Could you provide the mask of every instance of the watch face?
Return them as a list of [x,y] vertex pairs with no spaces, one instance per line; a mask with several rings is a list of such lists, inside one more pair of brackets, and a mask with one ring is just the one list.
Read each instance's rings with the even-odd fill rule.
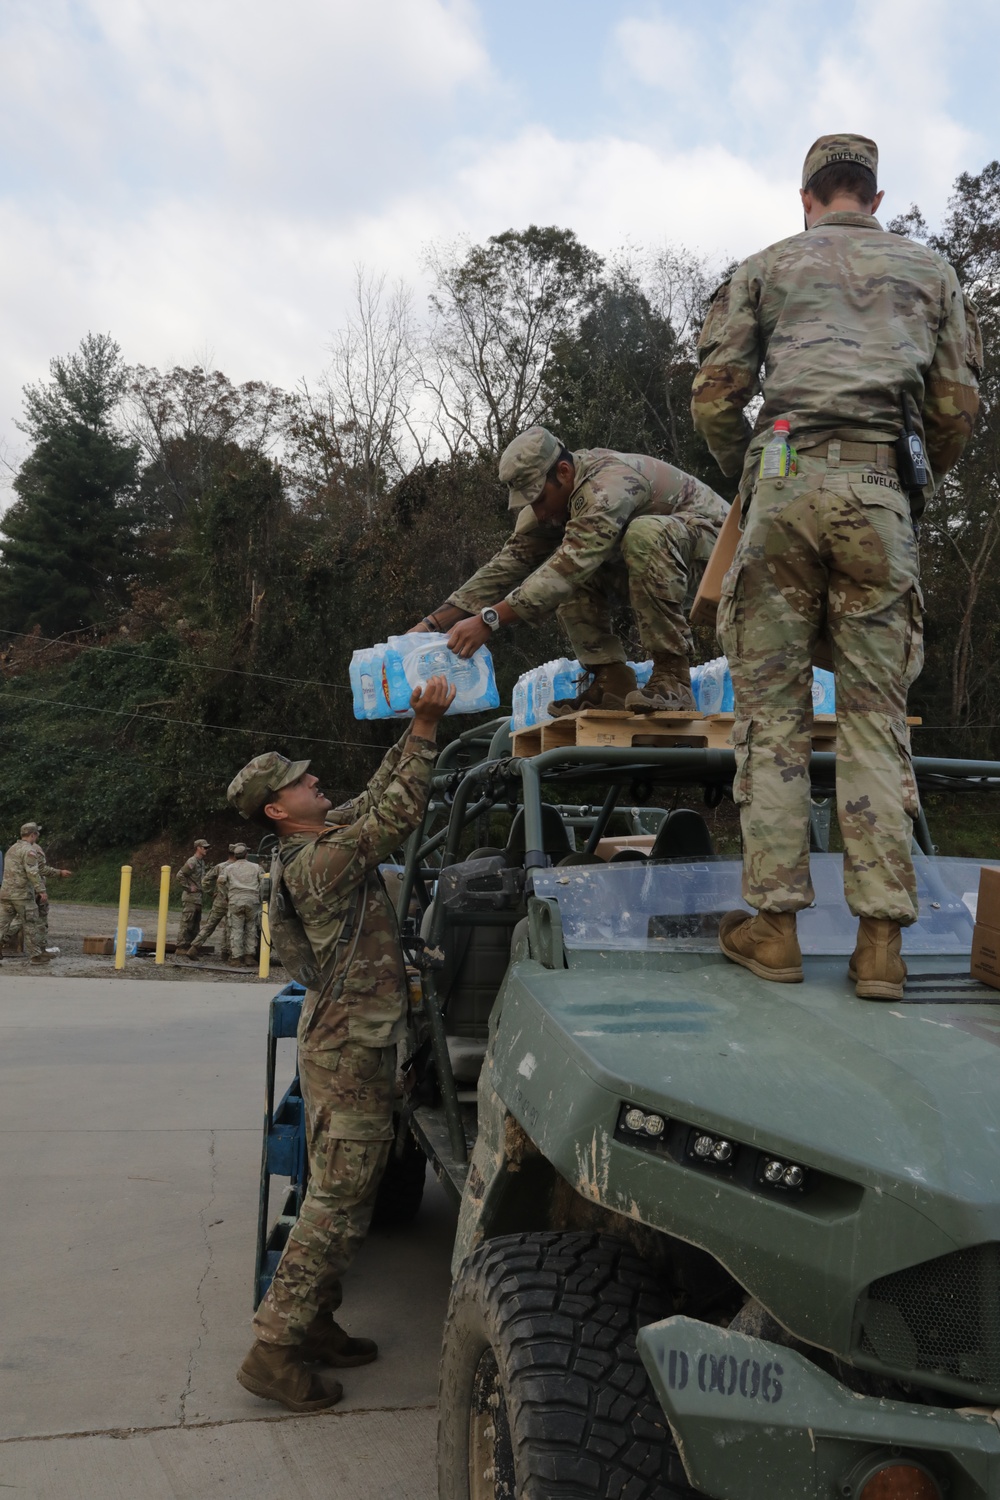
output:
[[486,625],[495,630],[499,624],[499,612],[494,608],[486,607],[481,612],[481,617]]

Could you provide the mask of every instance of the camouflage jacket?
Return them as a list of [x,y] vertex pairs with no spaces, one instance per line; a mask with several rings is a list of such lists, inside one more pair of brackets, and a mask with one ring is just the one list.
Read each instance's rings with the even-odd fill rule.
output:
[[175,874],[175,878],[180,881],[183,889],[187,894],[197,895],[201,897],[205,872],[205,863],[203,857],[193,854]]
[[47,862],[47,857],[37,842],[34,846],[40,859],[39,874],[41,878],[41,887],[37,894],[43,897],[47,895],[46,877],[59,875],[61,868],[50,866]]
[[218,896],[225,896],[224,890],[220,891],[218,885],[221,872],[231,861],[224,860],[206,870],[202,883],[202,896],[204,902],[214,902]]
[[[406,976],[395,913],[379,878],[378,867],[422,821],[438,747],[431,741],[408,734],[388,752],[363,794],[327,815],[328,829],[317,836],[295,834],[280,841],[284,883],[320,965],[328,965],[347,919],[354,917],[353,935],[342,958],[347,958],[357,937],[339,999],[307,990],[298,1031],[300,1049],[321,1052],[340,1047],[349,1040],[371,1047],[386,1047],[400,1041],[406,1026]],[[363,921],[358,929],[362,890],[365,894]]]
[[218,889],[224,892],[229,902],[248,900],[257,902],[260,898],[260,887],[266,873],[260,865],[244,857],[225,864],[220,871],[218,879]]
[[601,565],[620,560],[620,539],[634,517],[652,515],[682,515],[703,537],[695,556],[706,561],[729,506],[704,483],[658,459],[602,449],[574,452],[575,486],[569,499],[569,516],[565,527],[538,523],[530,506],[520,509],[513,534],[498,553],[446,601],[469,613],[503,598],[524,622],[536,623],[568,600]]
[[56,872],[45,865],[43,852],[36,845],[25,840],[18,840],[7,852],[4,859],[3,876],[0,886],[0,897],[15,900],[22,900],[31,896],[44,895],[46,889],[42,871],[46,868],[50,874]]
[[[914,427],[923,431],[928,458],[936,481],[956,462],[970,434],[978,406],[978,382],[983,356],[978,323],[952,267],[937,253],[902,236],[884,232],[875,218],[862,214],[833,211],[806,231],[778,243],[745,260],[715,293],[699,341],[700,370],[693,383],[693,420],[726,476],[743,470],[742,493],[749,491],[757,458],[777,418],[789,420],[794,444],[804,449],[835,437],[856,441],[894,441],[902,431],[901,396],[906,393]],[[764,398],[752,434],[742,411],[762,390]]]

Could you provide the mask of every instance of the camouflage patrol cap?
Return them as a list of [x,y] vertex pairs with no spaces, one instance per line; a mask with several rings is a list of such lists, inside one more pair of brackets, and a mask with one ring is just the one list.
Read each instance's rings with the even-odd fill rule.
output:
[[201,847],[207,849],[210,847],[209,841],[203,838],[198,838],[193,841],[195,848]]
[[878,147],[874,141],[864,136],[852,134],[834,134],[819,137],[808,150],[804,161],[801,186],[804,190],[813,176],[825,167],[837,163],[850,163],[867,168],[877,180],[878,158]]
[[241,769],[233,779],[227,790],[227,800],[246,820],[263,807],[271,794],[294,782],[307,771],[311,762],[307,760],[293,762],[276,752],[267,752],[256,757]]
[[245,856],[249,851],[248,846],[244,843],[238,843],[231,846],[231,852],[239,856]]
[[40,825],[35,822],[27,822],[21,826],[20,835],[23,838],[33,834],[38,835],[41,831]]
[[548,473],[563,447],[562,442],[544,427],[534,425],[514,439],[506,448],[501,456],[499,467],[499,479],[509,487],[509,508],[513,510],[532,504],[540,497]]

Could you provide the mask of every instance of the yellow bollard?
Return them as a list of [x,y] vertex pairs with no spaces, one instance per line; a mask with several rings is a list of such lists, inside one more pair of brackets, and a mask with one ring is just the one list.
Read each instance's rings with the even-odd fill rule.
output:
[[121,870],[121,881],[119,905],[115,962],[115,970],[122,970],[125,965],[125,951],[128,923],[132,866],[124,865]]
[[261,917],[261,935],[258,977],[263,980],[269,978],[270,960],[270,940],[268,918],[268,904],[266,900],[262,901]]
[[155,958],[155,964],[162,965],[165,961],[171,868],[168,864],[161,867]]

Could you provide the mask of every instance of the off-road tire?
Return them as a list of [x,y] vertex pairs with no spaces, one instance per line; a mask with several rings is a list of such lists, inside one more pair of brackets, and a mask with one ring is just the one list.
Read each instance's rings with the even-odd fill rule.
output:
[[[403,1228],[412,1223],[420,1210],[426,1178],[427,1158],[411,1132],[407,1131],[402,1151],[399,1155],[394,1142],[377,1194],[371,1223],[372,1229],[381,1230]],[[398,1120],[393,1120],[398,1130]]]
[[438,1462],[440,1500],[596,1500],[677,1500],[691,1492],[667,1478],[669,1464],[679,1479],[681,1474],[667,1423],[636,1350],[636,1329],[668,1314],[666,1299],[655,1277],[629,1247],[612,1236],[547,1232],[498,1237],[479,1247],[462,1267],[452,1291],[445,1328],[439,1392]]

